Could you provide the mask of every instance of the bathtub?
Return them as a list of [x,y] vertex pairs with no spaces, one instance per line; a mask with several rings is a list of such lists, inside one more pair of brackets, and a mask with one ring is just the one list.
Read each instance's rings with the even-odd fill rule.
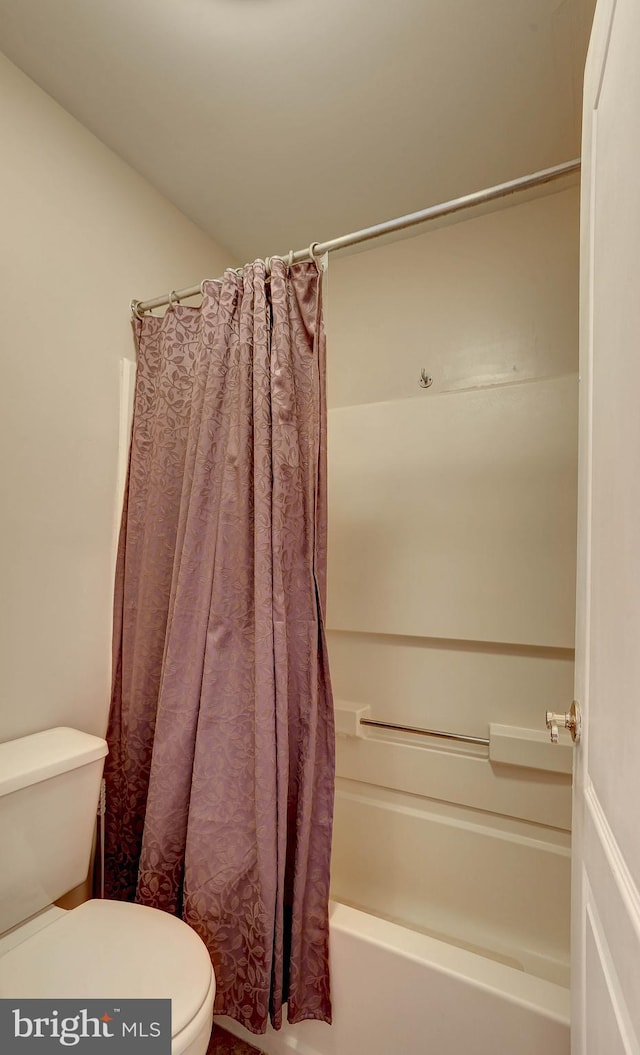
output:
[[344,735],[346,707],[341,709],[339,725],[334,835],[332,860],[331,951],[333,1025],[308,1021],[256,1038],[223,1016],[220,1024],[270,1055],[534,1055],[569,1055],[569,1009],[570,775],[494,762],[483,748],[463,749],[394,740],[378,735]]
[[334,1025],[308,1021],[257,1037],[222,1015],[215,1020],[235,1035],[256,1045],[270,1055],[405,1055],[569,1055],[569,991],[565,987],[340,903],[331,903],[331,960]]

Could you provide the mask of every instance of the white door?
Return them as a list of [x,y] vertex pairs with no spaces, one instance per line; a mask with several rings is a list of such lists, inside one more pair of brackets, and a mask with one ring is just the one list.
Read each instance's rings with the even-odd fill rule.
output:
[[590,46],[585,79],[581,240],[580,459],[576,696],[583,708],[583,737],[575,756],[574,806],[572,1055],[640,1054],[640,0],[599,0]]

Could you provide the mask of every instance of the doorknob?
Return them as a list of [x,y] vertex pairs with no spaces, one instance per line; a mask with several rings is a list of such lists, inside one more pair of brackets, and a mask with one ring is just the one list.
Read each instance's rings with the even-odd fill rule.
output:
[[581,734],[581,717],[580,708],[578,702],[574,700],[568,713],[560,714],[549,711],[546,712],[545,722],[547,727],[550,731],[550,738],[553,743],[558,743],[558,727],[561,726],[569,729],[574,743],[579,743]]

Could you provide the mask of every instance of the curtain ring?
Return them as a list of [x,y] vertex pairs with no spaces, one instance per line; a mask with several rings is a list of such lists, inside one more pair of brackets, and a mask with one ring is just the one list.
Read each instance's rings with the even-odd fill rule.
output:
[[293,261],[294,251],[290,250],[288,255],[287,262],[287,266],[290,270],[293,264]]
[[174,298],[178,305],[180,301],[177,295],[175,289],[169,292],[168,310],[174,310]]
[[132,315],[141,320],[144,318],[144,315],[140,313],[140,310],[139,310],[141,302],[138,300],[133,299],[130,303],[130,307]]
[[203,279],[200,284],[200,292],[203,297],[205,296],[205,291],[204,287],[207,280]]
[[271,263],[272,257],[267,255],[264,262],[265,266],[265,273],[268,278],[271,272]]

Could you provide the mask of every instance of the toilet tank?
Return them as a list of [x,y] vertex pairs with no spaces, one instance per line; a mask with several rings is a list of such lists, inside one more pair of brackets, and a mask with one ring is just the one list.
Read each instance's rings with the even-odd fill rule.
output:
[[0,927],[1,934],[47,906],[83,881],[87,877],[104,760],[107,750],[106,741],[74,729],[59,727],[0,744]]

